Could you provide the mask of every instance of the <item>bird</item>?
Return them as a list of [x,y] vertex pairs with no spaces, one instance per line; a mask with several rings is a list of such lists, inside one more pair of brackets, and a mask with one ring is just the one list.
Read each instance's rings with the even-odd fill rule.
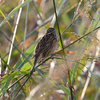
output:
[[16,96],[25,84],[31,76],[33,73],[34,71],[35,73],[35,68],[36,64],[40,61],[41,58],[46,58],[51,55],[53,55],[53,54],[56,49],[58,45],[58,41],[55,28],[51,27],[49,28],[48,28],[45,34],[40,40],[37,45],[34,52],[33,59],[34,57],[34,62],[32,70],[31,69],[30,74],[23,84],[20,88],[15,95]]
[[35,49],[34,56],[33,56],[35,60],[34,61],[34,67],[36,65],[38,61],[42,58],[44,58],[48,57],[48,56],[53,54],[57,47],[57,42],[58,44],[57,39],[57,37],[56,32],[54,28],[50,27],[50,29],[49,27],[46,33],[38,43]]

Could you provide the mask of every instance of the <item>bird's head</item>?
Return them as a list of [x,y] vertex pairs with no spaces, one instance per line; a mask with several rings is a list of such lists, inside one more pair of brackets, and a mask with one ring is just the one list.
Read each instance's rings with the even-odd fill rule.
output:
[[55,34],[56,33],[55,28],[49,27],[51,28],[48,28],[46,33],[51,33]]

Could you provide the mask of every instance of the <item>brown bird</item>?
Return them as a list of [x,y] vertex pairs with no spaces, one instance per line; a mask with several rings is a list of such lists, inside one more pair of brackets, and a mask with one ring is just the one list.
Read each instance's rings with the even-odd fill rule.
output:
[[40,61],[41,58],[45,58],[48,57],[48,56],[53,54],[57,47],[58,42],[57,39],[56,32],[54,28],[50,27],[51,28],[48,28],[46,33],[38,43],[35,49],[34,56],[33,55],[34,59],[34,62],[33,67],[28,78],[26,80],[17,92],[15,96],[18,94],[21,89],[25,84],[31,76],[33,73],[34,71],[35,73],[35,68],[36,64]]
[[36,65],[38,61],[42,58],[44,58],[48,57],[48,56],[53,54],[57,47],[57,42],[58,44],[57,39],[56,32],[54,28],[49,28],[46,33],[38,43],[35,50],[34,55],[35,60],[34,61],[34,67]]

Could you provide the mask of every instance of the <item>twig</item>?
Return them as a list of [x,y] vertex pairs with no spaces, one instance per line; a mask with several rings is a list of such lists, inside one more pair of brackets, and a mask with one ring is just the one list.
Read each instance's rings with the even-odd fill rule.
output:
[[30,74],[23,84],[20,88],[16,93],[13,99],[15,99],[15,98],[18,94],[22,88],[29,79],[33,73],[34,71],[35,73],[34,67],[33,65],[33,68],[30,73]]
[[47,84],[47,83],[50,79],[54,70],[55,65],[56,61],[57,60],[53,60],[50,65],[49,75],[48,76],[44,82],[38,85],[34,88],[33,88],[29,94],[29,96],[24,100],[31,100],[32,96],[34,96],[34,95],[40,88],[46,84]]

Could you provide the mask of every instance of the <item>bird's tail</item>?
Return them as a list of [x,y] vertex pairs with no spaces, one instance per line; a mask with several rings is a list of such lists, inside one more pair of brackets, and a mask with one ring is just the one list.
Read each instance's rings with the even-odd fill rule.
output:
[[33,69],[37,63],[37,59],[35,59],[34,62]]
[[34,63],[33,68],[36,66],[37,62],[41,59],[41,55],[36,55],[34,58]]

